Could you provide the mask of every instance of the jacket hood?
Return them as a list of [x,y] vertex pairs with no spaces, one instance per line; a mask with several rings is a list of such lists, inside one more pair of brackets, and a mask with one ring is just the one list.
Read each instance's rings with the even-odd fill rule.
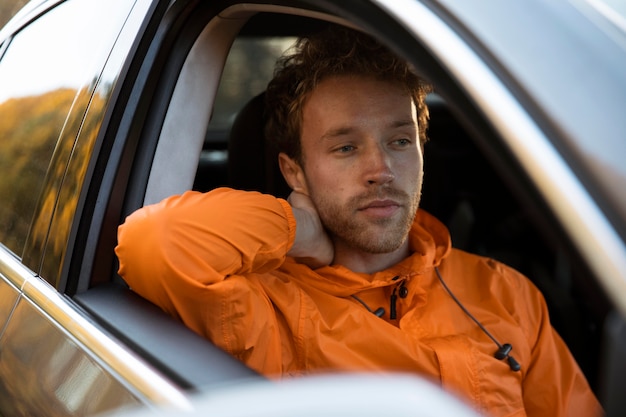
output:
[[[331,265],[314,270],[317,276],[313,279],[310,273],[290,274],[294,279],[306,285],[336,296],[345,297],[369,289],[398,284],[398,277],[404,279],[421,274],[427,270],[439,265],[451,250],[451,239],[447,227],[430,214],[420,209],[417,213],[409,234],[409,243],[411,255],[399,263],[387,269],[371,274],[354,272],[341,265]],[[291,258],[287,258],[284,266],[292,271],[298,268],[309,268],[304,265],[298,264]]]

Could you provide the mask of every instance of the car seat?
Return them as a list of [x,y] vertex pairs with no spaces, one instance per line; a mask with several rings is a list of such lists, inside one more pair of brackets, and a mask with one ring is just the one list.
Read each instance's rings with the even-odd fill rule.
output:
[[272,144],[266,140],[264,133],[264,122],[265,94],[261,93],[250,100],[238,113],[235,118],[230,132],[228,144],[228,153],[229,157],[228,170],[229,185],[233,188],[268,193],[285,199],[291,191],[280,171],[277,160],[278,152]]

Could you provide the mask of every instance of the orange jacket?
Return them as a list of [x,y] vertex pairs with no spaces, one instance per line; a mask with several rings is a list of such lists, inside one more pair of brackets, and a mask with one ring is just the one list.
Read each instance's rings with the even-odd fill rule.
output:
[[[433,217],[419,210],[409,237],[413,255],[393,267],[371,275],[355,273],[338,264],[313,270],[285,256],[295,239],[295,220],[288,202],[258,193],[219,189],[205,194],[189,192],[134,212],[119,229],[117,253],[120,260],[120,272],[132,289],[256,370],[269,376],[292,375],[329,371],[408,371],[433,379],[449,391],[459,394],[481,413],[496,416],[596,416],[602,412],[583,375],[559,336],[551,329],[545,304],[539,291],[521,274],[495,261],[452,249],[447,228]],[[510,343],[521,370],[514,373],[505,361],[494,359],[496,345],[456,304],[436,277],[435,265],[454,294],[500,343]],[[397,297],[397,320],[389,317],[391,295],[403,285],[408,291]],[[387,311],[380,319],[371,313],[353,294],[372,310],[382,307]]]

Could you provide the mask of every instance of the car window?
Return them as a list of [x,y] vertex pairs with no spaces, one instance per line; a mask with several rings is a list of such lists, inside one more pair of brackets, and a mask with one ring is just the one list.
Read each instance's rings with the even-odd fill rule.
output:
[[[62,132],[72,135],[71,128],[66,125],[67,117],[73,107],[87,106],[84,99],[80,105],[76,105],[81,89],[93,90],[99,73],[93,67],[102,65],[100,61],[104,42],[112,43],[131,7],[131,2],[115,2],[127,5],[123,8],[102,2],[98,6],[88,0],[69,0],[52,9],[16,34],[0,62],[0,181],[0,242],[20,257],[28,236],[31,222],[57,141]],[[48,199],[52,206],[44,208],[53,211],[55,197]]]
[[294,44],[296,37],[242,37],[235,40],[227,59],[215,102],[215,108],[211,124],[215,128],[229,126],[232,122],[232,118],[245,104],[250,98],[264,91],[269,81],[272,77],[276,61],[286,49]]
[[235,39],[226,60],[222,77],[217,92],[212,117],[208,128],[204,147],[201,154],[193,188],[202,191],[207,191],[213,188],[229,184],[227,171],[228,159],[227,141],[230,129],[236,115],[251,99],[265,90],[271,78],[278,59],[283,53],[295,43],[297,37],[265,37],[244,36]]

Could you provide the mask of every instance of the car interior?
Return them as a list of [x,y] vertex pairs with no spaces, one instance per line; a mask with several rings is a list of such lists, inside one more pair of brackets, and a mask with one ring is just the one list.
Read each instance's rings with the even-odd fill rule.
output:
[[[355,26],[347,21],[319,10],[293,9],[264,5],[230,6],[214,17],[214,6],[200,5],[195,13],[187,13],[185,25],[174,19],[156,61],[160,62],[159,75],[152,73],[146,75],[155,85],[153,96],[146,100],[144,124],[134,143],[136,147],[127,163],[127,182],[119,180],[125,170],[119,170],[116,179],[124,191],[124,201],[109,205],[96,247],[89,256],[91,269],[75,271],[75,280],[68,283],[68,292],[77,304],[92,315],[102,326],[185,389],[204,390],[209,386],[243,378],[262,378],[131,291],[117,274],[113,250],[117,225],[136,208],[191,189],[206,191],[222,186],[261,191],[285,198],[289,191],[277,168],[276,153],[265,143],[262,130],[264,86],[271,74],[271,62],[296,36],[317,30],[330,22]],[[498,142],[498,138],[485,119],[432,60],[425,58],[423,66],[418,68],[435,84],[435,92],[428,99],[430,113],[429,140],[425,146],[425,177],[421,207],[436,216],[449,227],[454,247],[497,259],[516,268],[530,278],[545,296],[554,326],[567,343],[593,387],[597,389],[602,326],[608,312],[606,297],[589,277],[590,273],[569,245],[528,181]],[[265,80],[252,79],[236,98],[230,97],[227,82],[235,82],[263,72]],[[385,40],[394,40],[395,32],[380,32]],[[273,47],[262,48],[251,42],[260,40]],[[230,67],[226,60],[240,58]]]

